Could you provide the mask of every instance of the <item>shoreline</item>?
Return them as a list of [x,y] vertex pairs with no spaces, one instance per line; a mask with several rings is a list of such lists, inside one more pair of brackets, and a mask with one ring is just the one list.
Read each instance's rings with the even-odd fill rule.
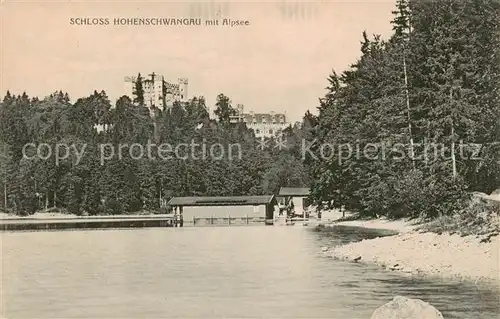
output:
[[328,226],[326,227],[337,225],[342,226],[363,227],[361,228],[375,229],[392,230],[396,231],[400,233],[405,233],[414,231],[421,225],[406,219],[396,220],[390,220],[382,218],[377,219],[359,220],[338,221],[334,221],[331,223],[324,226]]
[[[374,264],[391,271],[396,271],[410,276],[431,277],[488,282],[500,288],[500,236],[491,237],[490,242],[481,243],[481,238],[477,236],[461,236],[457,234],[422,232],[416,229],[423,225],[407,220],[389,220],[383,219],[335,221],[320,224],[324,227],[345,226],[394,231],[398,234],[368,239],[330,248],[323,252],[337,260],[353,262]],[[39,213],[34,215],[24,217],[0,214],[0,223],[4,224],[29,222],[35,223],[44,221],[50,223],[54,222],[73,221],[85,222],[87,220],[110,222],[137,219],[162,219],[168,215],[153,215],[83,216],[55,213]]]
[[462,237],[456,234],[424,232],[417,231],[419,225],[406,220],[392,221],[381,219],[373,219],[371,220],[358,220],[334,222],[324,226],[329,227],[338,225],[398,231],[398,235],[374,238],[331,248],[324,252],[335,259],[353,262],[374,264],[389,270],[412,276],[436,277],[440,278],[466,280],[477,282],[482,281],[500,288],[500,263],[499,258],[500,240],[499,236],[492,237],[490,242],[480,243],[481,239],[474,235]]
[[37,212],[33,214],[24,216],[0,212],[0,223],[5,222],[20,222],[24,221],[28,222],[33,221],[45,221],[68,220],[83,220],[106,219],[129,219],[152,218],[159,218],[172,217],[174,214],[158,213],[154,213],[152,212],[148,213],[140,212],[133,214],[102,215],[79,215],[67,213],[55,212]]
[[37,213],[32,215],[24,216],[11,215],[0,213],[0,222],[5,221],[21,221],[25,220],[28,221],[41,220],[39,221],[48,220],[79,220],[102,219],[127,219],[144,218],[148,218],[157,217],[155,218],[171,217],[173,214],[132,214],[110,215],[94,215],[80,216],[72,214],[52,213]]
[[173,215],[132,215],[92,216],[78,216],[67,214],[53,213],[55,214],[39,213],[41,214],[21,217],[22,216],[9,216],[6,218],[0,218],[0,232],[57,230],[101,229],[110,228],[133,228],[156,227],[172,227],[176,226]]

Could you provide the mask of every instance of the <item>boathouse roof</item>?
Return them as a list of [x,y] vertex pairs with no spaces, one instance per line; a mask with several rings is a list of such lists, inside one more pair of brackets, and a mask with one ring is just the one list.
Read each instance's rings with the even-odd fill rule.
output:
[[216,197],[174,197],[169,201],[167,205],[172,206],[251,206],[269,204],[276,204],[276,200],[274,195],[263,195],[259,196],[238,196]]
[[309,195],[310,191],[310,189],[308,188],[297,188],[285,187],[281,187],[279,192],[279,196],[293,196],[302,197],[300,196],[306,197]]

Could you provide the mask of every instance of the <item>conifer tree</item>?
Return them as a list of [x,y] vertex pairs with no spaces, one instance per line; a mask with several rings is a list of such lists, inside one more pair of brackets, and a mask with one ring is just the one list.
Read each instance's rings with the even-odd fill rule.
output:
[[133,103],[141,107],[145,105],[145,101],[143,83],[143,79],[140,73],[139,72],[134,85],[133,94],[134,96]]
[[216,116],[217,116],[220,123],[229,123],[230,119],[231,116],[236,114],[236,110],[232,107],[231,102],[231,101],[228,97],[221,93],[217,96],[216,105],[215,103],[216,108],[214,112]]

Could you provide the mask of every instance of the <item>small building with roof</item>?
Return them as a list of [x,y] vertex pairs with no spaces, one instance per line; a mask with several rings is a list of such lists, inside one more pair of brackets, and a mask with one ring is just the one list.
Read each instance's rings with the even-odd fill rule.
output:
[[305,216],[306,209],[310,205],[307,199],[310,193],[310,189],[308,188],[281,187],[278,195],[278,199],[281,207],[292,208],[295,215]]
[[240,223],[247,224],[258,221],[268,224],[273,224],[274,212],[277,206],[277,201],[275,195],[262,195],[260,196],[238,196],[216,197],[174,197],[166,204],[176,214],[181,215],[184,223],[203,224],[226,223]]

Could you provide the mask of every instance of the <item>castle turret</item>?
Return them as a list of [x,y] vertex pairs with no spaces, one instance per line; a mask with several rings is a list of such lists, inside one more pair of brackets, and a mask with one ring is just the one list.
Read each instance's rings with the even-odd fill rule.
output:
[[244,122],[244,105],[242,104],[237,104],[235,111],[236,111],[236,114],[230,116],[230,122],[235,123]]
[[183,101],[187,101],[188,99],[188,79],[186,78],[179,78],[178,80],[180,95],[180,100]]
[[243,115],[244,111],[244,105],[242,104],[237,104],[237,110],[239,114],[239,115]]

